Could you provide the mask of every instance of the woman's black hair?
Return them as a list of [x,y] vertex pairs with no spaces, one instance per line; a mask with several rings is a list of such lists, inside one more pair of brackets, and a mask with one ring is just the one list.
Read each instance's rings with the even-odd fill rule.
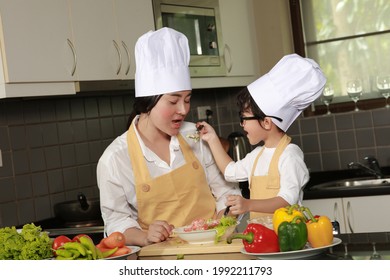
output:
[[133,106],[133,110],[129,117],[127,124],[127,128],[129,128],[133,119],[134,119],[136,115],[138,115],[142,113],[149,113],[155,106],[162,96],[163,95],[154,95],[156,96],[139,97],[135,98],[135,100]]

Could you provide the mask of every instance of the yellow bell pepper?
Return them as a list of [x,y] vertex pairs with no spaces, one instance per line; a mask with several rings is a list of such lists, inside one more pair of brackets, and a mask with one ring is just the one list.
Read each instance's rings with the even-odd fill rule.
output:
[[303,207],[301,210],[309,216],[309,218],[306,224],[308,233],[308,242],[312,248],[316,248],[331,245],[333,242],[333,226],[331,220],[326,216],[313,216],[311,212],[307,207]]
[[299,205],[295,204],[294,205],[283,207],[276,210],[275,211],[273,215],[273,228],[276,234],[278,234],[278,228],[281,223],[285,221],[290,222],[295,218],[293,217],[299,216],[306,220],[305,216],[303,214],[299,209],[300,209]]

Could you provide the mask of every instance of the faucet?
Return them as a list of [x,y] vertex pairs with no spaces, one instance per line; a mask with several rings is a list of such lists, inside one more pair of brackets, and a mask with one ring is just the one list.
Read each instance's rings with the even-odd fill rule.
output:
[[363,170],[370,174],[374,175],[377,179],[383,178],[383,174],[381,170],[378,162],[376,158],[372,156],[367,156],[363,158],[365,159],[366,165],[364,165],[358,162],[351,162],[348,164],[348,168],[358,168]]

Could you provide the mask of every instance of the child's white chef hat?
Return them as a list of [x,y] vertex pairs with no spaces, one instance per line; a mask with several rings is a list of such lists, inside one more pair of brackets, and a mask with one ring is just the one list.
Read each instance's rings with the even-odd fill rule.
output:
[[181,33],[173,29],[165,27],[156,31],[150,31],[139,38],[136,43],[135,48],[136,69],[135,80],[135,93],[136,97],[152,96],[179,91],[192,89],[189,68],[190,54],[187,37]]
[[272,121],[280,128],[284,131],[286,131],[303,110],[307,107],[320,96],[325,85],[326,79],[319,66],[314,60],[302,57],[296,54],[291,54],[285,56],[267,73],[249,85],[247,87],[252,97],[261,110],[268,116],[274,116],[282,119],[282,121],[273,118]]

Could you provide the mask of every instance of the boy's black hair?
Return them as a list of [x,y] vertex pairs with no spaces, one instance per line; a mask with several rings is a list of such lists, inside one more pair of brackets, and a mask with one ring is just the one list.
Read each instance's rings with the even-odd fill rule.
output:
[[245,112],[250,110],[254,116],[259,117],[259,119],[263,119],[265,117],[265,113],[260,109],[252,97],[247,87],[245,87],[238,93],[237,98],[237,105],[241,115],[244,111]]

